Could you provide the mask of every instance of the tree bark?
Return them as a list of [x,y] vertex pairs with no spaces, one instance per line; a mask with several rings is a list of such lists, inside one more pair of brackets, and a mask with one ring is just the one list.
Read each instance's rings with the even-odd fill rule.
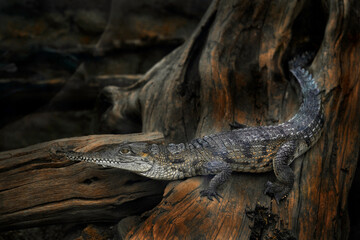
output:
[[73,162],[65,159],[55,152],[72,149],[82,152],[86,152],[110,144],[118,144],[125,141],[147,141],[160,143],[164,139],[161,133],[151,133],[149,134],[109,135],[99,135],[62,139],[35,145],[20,149],[0,153],[0,230],[15,228],[21,228],[49,224],[109,221],[113,222],[132,214],[138,214],[155,206],[160,200],[165,186],[165,182],[151,180],[119,169],[105,168],[96,165],[83,162]]
[[[294,186],[289,196],[278,205],[263,193],[265,182],[274,177],[272,173],[262,174],[247,174],[233,173],[231,178],[220,191],[223,198],[220,203],[200,198],[199,193],[209,181],[206,177],[197,177],[168,184],[162,202],[145,215],[146,219],[142,224],[133,227],[126,237],[136,239],[163,239],[188,237],[194,239],[263,239],[267,237],[275,239],[346,239],[349,231],[347,199],[359,156],[360,136],[360,106],[359,61],[360,57],[359,22],[360,2],[355,0],[301,1],[268,1],[214,0],[197,28],[185,44],[174,51],[157,64],[138,81],[129,87],[106,87],[101,95],[111,101],[111,106],[102,112],[102,123],[110,129],[125,125],[132,121],[141,122],[143,132],[159,131],[164,134],[166,142],[181,142],[212,133],[230,129],[228,124],[234,121],[253,126],[280,123],[292,117],[300,105],[298,86],[291,78],[286,63],[294,56],[308,50],[315,51],[315,59],[309,67],[322,92],[326,120],[323,135],[315,146],[291,165],[296,177]],[[92,221],[105,220],[95,214]]]
[[292,57],[306,50],[315,51],[315,57],[310,69],[322,91],[326,120],[323,135],[314,147],[292,165],[296,176],[295,184],[289,196],[279,206],[262,192],[265,184],[274,174],[233,174],[231,179],[222,190],[223,199],[220,203],[199,199],[199,192],[206,184],[205,178],[199,177],[168,185],[162,202],[152,211],[146,221],[132,229],[126,237],[137,239],[160,239],[189,236],[195,239],[261,239],[265,237],[308,239],[346,239],[349,231],[349,224],[347,208],[347,197],[356,168],[360,145],[359,130],[360,115],[359,74],[360,45],[359,38],[359,1],[257,1],[219,0],[212,3],[197,29],[187,42],[156,65],[136,84],[127,88],[107,87],[102,93],[113,98],[113,105],[104,114],[105,118],[117,116],[117,125],[129,120],[130,112],[141,118],[143,131],[162,131],[167,141],[182,142],[211,133],[229,129],[228,124],[235,120],[246,125],[263,125],[280,123],[291,117],[297,110],[300,102],[297,84],[292,81],[286,64]]

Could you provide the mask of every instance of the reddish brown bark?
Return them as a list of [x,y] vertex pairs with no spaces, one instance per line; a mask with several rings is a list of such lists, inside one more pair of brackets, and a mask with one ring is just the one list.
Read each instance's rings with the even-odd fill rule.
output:
[[[162,238],[190,236],[194,238],[248,239],[256,236],[256,228],[249,229],[255,222],[246,215],[246,209],[255,210],[257,203],[270,209],[269,212],[278,216],[276,223],[272,226],[257,226],[262,232],[260,237],[286,235],[293,236],[299,239],[346,239],[349,230],[347,210],[347,198],[359,154],[359,90],[359,31],[358,13],[359,5],[356,1],[329,1],[325,2],[303,1],[274,2],[270,1],[213,1],[196,31],[188,41],[148,72],[138,84],[127,89],[108,88],[108,95],[118,94],[113,102],[139,102],[144,131],[163,131],[168,141],[182,141],[226,129],[233,120],[250,125],[262,125],[278,123],[290,118],[297,110],[299,104],[296,84],[288,81],[287,60],[305,49],[315,50],[316,56],[310,68],[322,91],[326,118],[323,136],[311,150],[292,164],[296,177],[294,188],[286,200],[278,206],[262,193],[264,184],[273,175],[269,174],[233,174],[230,182],[225,185],[222,191],[224,198],[220,203],[200,200],[199,192],[206,184],[204,178],[194,178],[169,186],[163,200],[151,213],[149,218],[141,225],[133,228],[127,237],[137,239]],[[123,104],[119,104],[112,112],[126,112]],[[129,109],[135,105],[126,105],[125,109]]]
[[[246,174],[234,173],[229,182],[222,187],[221,193],[224,197],[220,203],[200,198],[199,193],[207,183],[207,177],[197,177],[169,184],[160,204],[144,216],[145,220],[139,225],[133,227],[126,237],[136,239],[163,239],[188,237],[195,239],[240,239],[272,237],[278,239],[294,236],[298,239],[346,239],[349,231],[347,199],[359,156],[360,136],[360,99],[359,68],[360,51],[359,30],[359,1],[353,0],[338,1],[334,0],[322,1],[260,1],[214,0],[198,27],[188,41],[157,64],[138,81],[129,87],[107,87],[101,94],[112,101],[112,106],[103,112],[101,123],[111,129],[135,121],[141,122],[143,132],[161,131],[167,142],[180,142],[211,133],[229,129],[228,124],[234,120],[247,125],[264,125],[282,122],[289,118],[296,112],[299,105],[298,85],[291,80],[287,67],[287,61],[297,54],[309,49],[315,52],[315,58],[310,68],[322,92],[326,120],[323,135],[315,146],[292,164],[296,177],[294,187],[289,196],[278,205],[263,193],[264,183],[274,177],[272,173],[262,174]],[[256,215],[264,222],[255,222]],[[94,221],[103,219],[95,215]]]

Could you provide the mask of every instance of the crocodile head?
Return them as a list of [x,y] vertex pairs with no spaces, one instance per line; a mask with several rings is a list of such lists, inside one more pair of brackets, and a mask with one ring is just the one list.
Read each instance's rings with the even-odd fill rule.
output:
[[112,145],[102,150],[97,152],[87,153],[79,153],[77,152],[65,153],[65,155],[68,159],[78,161],[83,161],[95,163],[107,167],[113,167],[118,168],[140,174],[148,171],[152,168],[153,164],[151,160],[147,157],[148,153],[149,144],[145,143],[124,143],[119,145]]

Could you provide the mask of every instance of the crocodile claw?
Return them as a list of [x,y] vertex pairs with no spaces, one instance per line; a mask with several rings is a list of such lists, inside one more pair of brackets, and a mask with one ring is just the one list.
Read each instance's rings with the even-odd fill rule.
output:
[[215,191],[214,190],[206,189],[208,190],[203,190],[200,192],[200,196],[202,197],[206,197],[211,201],[213,201],[213,197],[219,202],[220,202],[220,198],[224,198],[222,196]]
[[287,194],[290,192],[291,188],[290,188],[284,184],[277,182],[274,183],[270,181],[268,181],[265,186],[264,194],[274,197],[278,205],[280,201],[281,200],[287,197]]

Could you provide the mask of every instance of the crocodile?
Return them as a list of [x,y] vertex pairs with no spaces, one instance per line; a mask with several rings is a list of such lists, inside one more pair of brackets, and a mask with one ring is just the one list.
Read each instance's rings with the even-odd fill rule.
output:
[[294,183],[294,173],[290,166],[293,161],[313,146],[321,135],[324,123],[324,116],[321,99],[320,92],[312,75],[305,67],[311,62],[312,55],[306,52],[289,61],[289,70],[296,79],[300,86],[302,95],[302,102],[298,111],[290,120],[276,125],[247,127],[238,123],[233,125],[234,129],[198,138],[186,143],[172,144],[152,144],[144,142],[127,142],[109,147],[98,152],[83,153],[75,152],[68,152],[64,154],[70,160],[90,162],[109,167],[124,169],[149,178],[161,180],[177,180],[202,175],[213,175],[206,189],[201,191],[200,195],[210,200],[223,198],[217,191],[217,188],[228,180],[232,172],[243,172],[258,173],[274,171],[276,178],[274,182],[266,181],[264,193],[274,197],[277,203],[288,195]]

